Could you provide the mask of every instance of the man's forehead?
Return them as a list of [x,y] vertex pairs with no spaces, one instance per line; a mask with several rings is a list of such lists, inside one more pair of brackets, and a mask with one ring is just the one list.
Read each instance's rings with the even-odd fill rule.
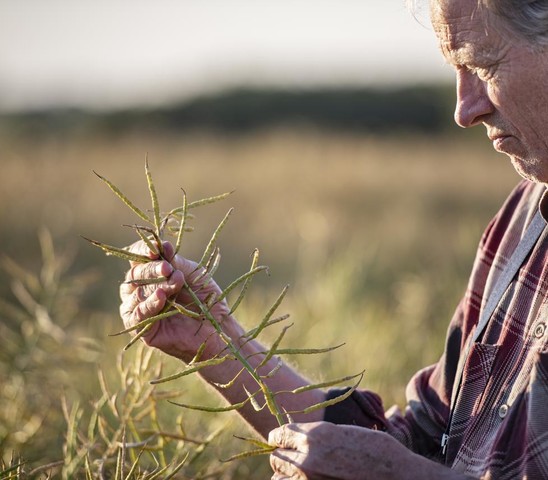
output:
[[430,0],[430,8],[433,15],[442,15],[455,18],[474,18],[478,12],[483,11],[482,4],[479,0]]
[[477,0],[433,0],[431,3],[431,15],[432,23],[438,37],[450,41],[456,41],[463,36],[467,36],[476,32],[481,33],[485,33],[487,14],[486,10],[478,6]]
[[432,0],[431,5],[431,13],[432,23],[442,51],[447,58],[453,63],[465,65],[468,55],[481,53],[483,41],[489,33],[487,25],[487,11],[479,6],[477,0]]

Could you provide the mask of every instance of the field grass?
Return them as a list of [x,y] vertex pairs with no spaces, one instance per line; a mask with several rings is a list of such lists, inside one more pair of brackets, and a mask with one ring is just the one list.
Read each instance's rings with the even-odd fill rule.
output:
[[[404,385],[415,370],[436,360],[442,349],[445,329],[466,282],[481,231],[518,179],[507,159],[490,151],[490,146],[465,133],[442,137],[344,135],[306,129],[280,129],[233,137],[199,133],[172,136],[143,132],[110,138],[82,135],[35,138],[2,135],[2,175],[0,179],[0,215],[3,225],[0,241],[1,250],[36,278],[30,281],[39,300],[15,311],[23,296],[14,297],[9,288],[19,270],[12,266],[2,273],[0,313],[4,353],[0,358],[4,397],[0,409],[0,458],[8,464],[14,451],[35,466],[68,458],[61,398],[67,397],[67,408],[78,405],[85,419],[91,403],[102,397],[97,371],[103,371],[113,393],[128,388],[115,366],[118,353],[125,340],[107,335],[119,329],[117,289],[125,268],[124,262],[108,259],[79,238],[80,234],[121,246],[134,241],[133,231],[119,226],[133,219],[107,188],[93,175],[92,169],[112,180],[141,207],[149,205],[143,171],[144,156],[147,152],[162,203],[167,207],[181,204],[181,186],[192,199],[237,190],[227,201],[201,209],[181,253],[197,258],[215,226],[231,205],[236,209],[220,240],[222,264],[217,276],[221,285],[246,270],[254,247],[261,249],[262,262],[271,266],[271,273],[253,286],[239,320],[251,326],[287,282],[292,288],[282,308],[295,322],[285,342],[289,347],[323,347],[345,342],[345,347],[326,356],[298,358],[300,368],[316,380],[367,370],[362,386],[380,392],[387,406],[404,403]],[[210,473],[215,477],[268,478],[267,459],[252,459],[235,466],[220,466],[216,460],[236,452],[231,435],[246,429],[235,415],[183,414],[187,437],[204,439],[227,422],[231,423],[184,473],[188,476]],[[179,383],[185,399],[215,404],[216,398],[193,378]],[[159,421],[171,432],[181,412],[166,402],[158,401]],[[46,305],[50,320],[68,336],[53,335],[38,320],[36,305]],[[185,449],[195,454],[197,446],[193,442],[165,443],[166,456],[178,456]],[[46,233],[39,234],[47,257],[40,253],[38,233],[43,226],[52,234],[51,246]],[[162,355],[156,355],[154,362],[164,361],[168,370],[177,367]],[[123,360],[131,364],[134,352]]]

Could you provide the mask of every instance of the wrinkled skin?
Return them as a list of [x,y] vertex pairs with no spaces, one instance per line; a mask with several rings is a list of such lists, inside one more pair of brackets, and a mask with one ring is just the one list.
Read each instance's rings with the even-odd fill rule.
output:
[[387,480],[398,479],[445,480],[467,478],[440,465],[414,454],[386,433],[353,426],[342,426],[324,422],[301,424],[290,424],[273,430],[269,436],[269,443],[280,447],[271,455],[270,462],[274,473],[272,480],[290,479],[309,480],[335,479],[348,480]]

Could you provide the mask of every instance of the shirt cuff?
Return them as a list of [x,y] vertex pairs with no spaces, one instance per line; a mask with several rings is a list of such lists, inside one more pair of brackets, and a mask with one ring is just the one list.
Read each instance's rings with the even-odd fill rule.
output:
[[[331,423],[345,425],[352,425],[385,431],[387,424],[381,399],[377,394],[369,391],[360,391],[356,390],[347,398],[333,405],[328,406],[325,410],[324,420]],[[330,400],[342,395],[347,392],[351,388],[333,389],[327,392],[326,399]]]

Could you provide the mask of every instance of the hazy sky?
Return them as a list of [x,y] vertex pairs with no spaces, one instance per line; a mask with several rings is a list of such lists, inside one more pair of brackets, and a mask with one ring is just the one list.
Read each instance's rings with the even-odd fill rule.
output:
[[68,105],[104,108],[163,103],[225,88],[243,85],[295,86],[362,85],[433,81],[452,78],[439,53],[430,26],[421,25],[406,11],[403,0],[0,0],[0,109],[7,110],[54,105]]

